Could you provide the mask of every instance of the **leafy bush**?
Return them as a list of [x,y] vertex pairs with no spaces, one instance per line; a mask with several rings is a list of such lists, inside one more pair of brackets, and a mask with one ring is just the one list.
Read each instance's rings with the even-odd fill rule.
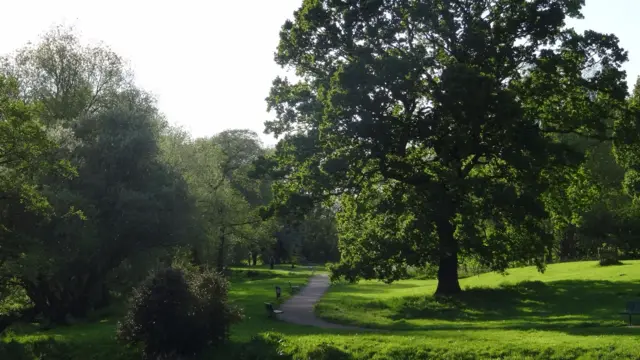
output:
[[31,359],[33,358],[24,345],[20,343],[13,341],[6,343],[0,341],[0,358],[4,359],[25,360]]
[[429,264],[423,267],[411,266],[407,267],[407,277],[420,280],[435,279],[437,278],[437,274],[438,266],[433,264]]
[[284,340],[282,334],[270,333],[253,336],[249,342],[242,344],[241,348],[234,354],[233,359],[236,360],[291,360],[293,357],[289,354],[284,353],[280,348]]
[[[491,269],[483,264],[475,257],[468,256],[459,258],[458,275],[460,279],[473,276],[492,271]],[[430,263],[422,267],[410,266],[407,267],[407,277],[410,278],[421,280],[437,279],[438,273],[438,263]]]
[[231,324],[235,323],[241,320],[242,316],[239,309],[229,304],[227,295],[229,286],[227,279],[211,271],[195,272],[189,278],[190,290],[195,299],[194,305],[196,305],[194,313],[199,321],[197,325],[198,329],[194,337],[197,342],[215,346],[225,343],[229,337]]
[[619,253],[618,248],[612,245],[604,243],[598,250],[599,259],[599,263],[601,266],[605,266],[618,265],[622,263],[619,260]]
[[354,358],[351,355],[344,351],[336,347],[331,344],[322,342],[316,348],[312,350],[307,353],[307,358],[311,360],[349,360]]
[[201,352],[204,348],[224,343],[228,338],[230,325],[240,319],[239,312],[227,303],[228,284],[222,276],[208,271],[186,273],[181,269],[167,268],[156,272],[134,290],[126,316],[118,325],[117,333],[119,340],[132,345],[141,344],[143,353],[146,358],[165,358],[171,356],[192,356]]
[[37,341],[24,344],[19,342],[13,341],[6,342],[0,341],[0,359],[23,360],[41,359],[62,360],[69,359],[70,347],[64,343],[58,342],[51,338],[46,338]]

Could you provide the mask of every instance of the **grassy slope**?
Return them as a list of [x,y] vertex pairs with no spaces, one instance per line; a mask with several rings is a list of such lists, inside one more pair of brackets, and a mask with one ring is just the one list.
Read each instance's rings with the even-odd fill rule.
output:
[[[293,273],[284,268],[277,271],[274,278],[264,277],[255,280],[234,276],[230,297],[245,309],[246,319],[234,327],[232,338],[237,348],[249,348],[244,345],[255,334],[278,333],[267,346],[258,350],[261,357],[246,357],[242,359],[366,359],[370,360],[395,359],[603,359],[640,359],[640,329],[622,328],[623,321],[617,314],[627,299],[640,298],[640,262],[629,262],[630,265],[600,268],[591,263],[575,263],[550,266],[546,274],[539,274],[532,268],[510,270],[510,275],[487,274],[461,281],[467,292],[458,302],[436,303],[431,296],[436,287],[434,281],[404,281],[390,285],[367,281],[356,285],[336,284],[316,309],[321,315],[341,322],[380,327],[384,331],[356,333],[296,326],[266,319],[262,302],[274,300],[274,285],[282,285],[284,297],[288,296],[287,281],[297,285],[305,283],[309,273],[301,269]],[[34,332],[23,328],[12,338],[30,343],[39,337],[52,336],[70,345],[72,351],[70,359],[139,359],[135,354],[119,346],[113,338],[115,323],[111,321],[56,329],[46,332]],[[233,358],[222,353],[205,359]],[[277,353],[292,354],[292,357],[279,357]],[[267,353],[276,354],[270,358]]]
[[[366,351],[366,345],[376,342],[379,347],[389,347],[391,342],[396,341],[395,348],[412,347],[443,356],[479,358],[495,357],[504,358],[589,358],[599,356],[603,358],[640,358],[640,329],[624,327],[624,319],[618,315],[627,300],[640,298],[640,262],[629,262],[625,265],[602,268],[592,262],[570,263],[549,266],[545,273],[540,275],[535,268],[511,269],[508,276],[492,273],[466,279],[460,281],[466,292],[456,300],[436,301],[432,296],[436,285],[435,281],[410,280],[387,285],[379,282],[367,281],[356,285],[336,284],[315,309],[321,317],[337,322],[397,331],[392,334],[360,337],[359,342],[365,346],[358,351]],[[359,347],[343,339],[338,342],[353,347]]]

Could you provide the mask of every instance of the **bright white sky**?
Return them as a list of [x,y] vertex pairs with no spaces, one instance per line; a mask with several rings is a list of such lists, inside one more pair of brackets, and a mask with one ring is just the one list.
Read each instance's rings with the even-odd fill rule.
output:
[[[280,26],[301,5],[302,0],[199,0],[164,1],[152,0],[19,0],[0,0],[2,11],[0,18],[0,54],[6,54],[34,40],[53,25],[59,23],[74,25],[88,41],[101,40],[108,44],[118,53],[130,61],[139,85],[157,96],[160,109],[172,123],[182,125],[195,136],[208,136],[229,128],[247,128],[258,132],[266,144],[274,144],[276,140],[263,134],[263,122],[269,118],[264,101],[274,77],[284,73],[272,60],[277,45]],[[629,84],[633,85],[640,71],[640,43],[634,37],[640,30],[637,16],[640,12],[640,0],[588,0],[584,10],[585,20],[571,24],[580,30],[588,29],[615,34],[620,38],[622,46],[629,51],[630,61],[627,65]]]

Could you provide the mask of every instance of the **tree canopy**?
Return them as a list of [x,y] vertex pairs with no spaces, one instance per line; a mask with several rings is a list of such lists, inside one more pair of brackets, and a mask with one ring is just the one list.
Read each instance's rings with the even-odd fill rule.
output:
[[614,137],[614,119],[625,112],[627,91],[623,66],[628,54],[619,47],[617,36],[589,31],[580,33],[566,26],[565,19],[581,17],[582,0],[509,1],[505,0],[374,0],[366,1],[306,0],[291,20],[283,25],[275,62],[295,69],[298,81],[276,78],[267,101],[276,118],[265,123],[268,132],[282,137],[269,164],[273,174],[279,176],[275,194],[278,212],[308,208],[313,202],[340,199],[341,264],[333,272],[337,276],[376,278],[392,281],[401,277],[407,265],[439,264],[437,294],[452,294],[460,291],[457,272],[459,256],[474,255],[492,269],[503,270],[513,261],[533,260],[542,270],[546,253],[554,242],[543,220],[550,217],[543,195],[551,191],[563,172],[573,172],[584,161],[584,150],[565,141],[569,135],[601,141]]

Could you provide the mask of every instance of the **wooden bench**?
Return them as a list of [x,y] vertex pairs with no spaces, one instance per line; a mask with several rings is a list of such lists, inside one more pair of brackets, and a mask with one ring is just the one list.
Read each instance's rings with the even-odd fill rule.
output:
[[296,292],[300,290],[300,286],[293,286],[291,282],[289,282],[291,293]]
[[619,314],[623,315],[627,315],[629,319],[629,325],[632,325],[632,315],[640,315],[640,301],[628,301],[626,305],[626,311]]
[[265,303],[265,308],[270,318],[274,317],[274,315],[282,314],[283,312],[284,311],[274,309],[272,303]]

